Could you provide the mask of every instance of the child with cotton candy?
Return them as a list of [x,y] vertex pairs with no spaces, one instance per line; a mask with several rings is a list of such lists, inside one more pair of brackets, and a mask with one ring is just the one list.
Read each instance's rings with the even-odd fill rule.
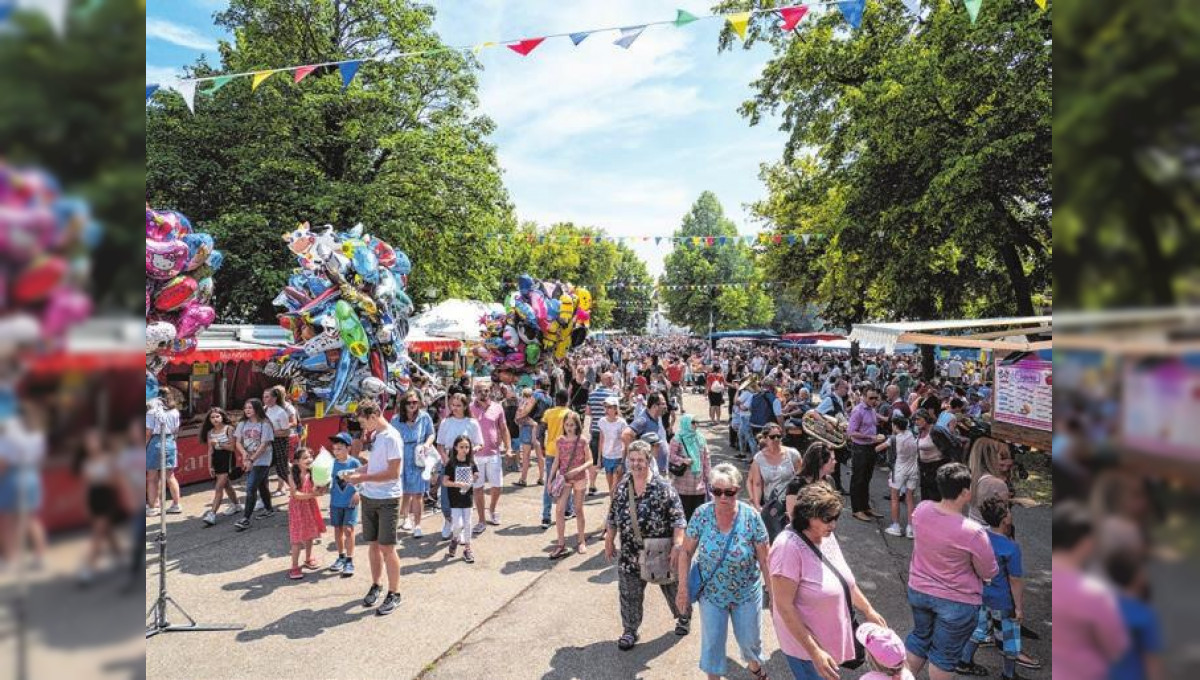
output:
[[[287,576],[293,580],[302,579],[304,575],[302,569],[316,570],[320,567],[312,554],[313,542],[324,533],[325,525],[320,510],[317,498],[328,491],[328,486],[317,487],[314,482],[312,468],[314,458],[310,449],[302,448],[296,452],[295,463],[290,471],[291,481],[291,489],[289,507],[289,534],[291,546],[291,567]],[[302,548],[306,557],[302,566],[299,562],[299,554]]]
[[864,646],[867,664],[870,670],[859,678],[861,680],[914,680],[914,676],[905,666],[906,650],[899,636],[891,629],[872,623],[863,623],[857,629],[855,634],[858,641]]

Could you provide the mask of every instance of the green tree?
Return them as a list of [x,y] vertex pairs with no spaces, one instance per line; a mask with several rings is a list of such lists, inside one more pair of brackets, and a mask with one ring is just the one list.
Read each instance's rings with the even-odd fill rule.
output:
[[[759,93],[741,109],[753,125],[775,111],[790,135],[782,160],[762,173],[770,195],[755,210],[782,232],[810,234],[810,242],[767,249],[766,268],[773,277],[789,282],[788,292],[796,301],[820,303],[825,318],[842,327],[866,320],[935,319],[1032,313],[1050,290],[1051,236],[1051,56],[1050,17],[1025,1],[991,0],[972,26],[961,3],[927,2],[919,22],[899,3],[867,2],[862,28],[849,34],[837,12],[803,23],[795,36],[784,36],[764,22],[754,26],[748,43],[770,41],[776,52],[755,85]],[[719,8],[748,8],[759,3],[729,2]]]
[[[502,276],[501,240],[487,240],[484,234],[511,233],[516,226],[491,143],[492,121],[472,113],[477,103],[476,61],[460,52],[446,50],[414,57],[363,63],[355,81],[344,90],[337,68],[320,69],[294,85],[288,73],[276,74],[252,93],[248,77],[236,79],[215,92],[201,87],[194,116],[175,93],[159,93],[147,113],[147,196],[154,207],[178,209],[214,235],[227,260],[216,280],[219,319],[230,322],[263,322],[273,317],[270,301],[295,265],[279,236],[303,221],[346,229],[357,223],[410,256],[414,266],[408,290],[418,304],[454,296],[499,299]],[[220,43],[221,72],[244,72],[273,66],[371,58],[446,47],[432,30],[433,8],[403,0],[350,3],[332,0],[232,0],[228,9],[216,15],[216,23],[232,33],[234,40]],[[216,73],[201,59],[188,71],[197,77]]]
[[55,176],[67,194],[87,198],[95,218],[104,226],[104,237],[93,257],[90,290],[100,306],[132,311],[142,306],[143,275],[129,262],[137,258],[143,244],[134,225],[140,223],[144,192],[145,126],[138,95],[144,84],[144,12],[133,2],[92,3],[92,10],[83,11],[77,1],[69,15],[65,39],[56,35],[42,12],[16,12],[0,41],[0,154],[13,163],[40,166]]
[[652,288],[654,281],[650,276],[646,264],[628,246],[619,243],[616,245],[617,255],[614,282],[622,285],[618,287],[606,287],[607,297],[611,299],[614,305],[610,327],[624,330],[631,333],[640,333],[645,329],[656,297]]
[[[774,309],[771,301],[758,284],[762,278],[756,267],[751,249],[739,239],[735,224],[724,216],[723,208],[714,193],[705,191],[698,198],[674,235],[678,237],[708,237],[733,239],[723,245],[695,244],[686,240],[678,243],[665,260],[662,296],[668,307],[668,317],[673,323],[690,328],[695,334],[706,334],[711,326],[723,330],[766,325],[771,321]],[[731,283],[746,285],[735,288],[714,286]],[[698,285],[709,285],[713,288],[694,288]],[[669,286],[688,286],[673,290]]]

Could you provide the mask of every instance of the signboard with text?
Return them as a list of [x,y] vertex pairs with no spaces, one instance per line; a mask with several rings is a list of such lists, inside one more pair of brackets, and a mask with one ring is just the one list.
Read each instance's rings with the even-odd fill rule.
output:
[[1053,386],[1052,381],[1053,363],[1036,358],[1025,358],[1009,364],[997,359],[995,367],[995,398],[993,412],[994,421],[1048,432],[1052,430],[1053,412]]

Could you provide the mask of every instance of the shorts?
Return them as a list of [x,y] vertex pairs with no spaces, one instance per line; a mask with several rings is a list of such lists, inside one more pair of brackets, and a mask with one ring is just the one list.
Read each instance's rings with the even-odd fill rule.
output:
[[534,426],[530,425],[524,425],[519,428],[518,441],[518,447],[532,446],[534,439]]
[[216,475],[229,474],[234,465],[234,451],[216,449],[213,451],[210,464],[213,470]]
[[971,637],[971,641],[978,645],[988,641],[992,635],[992,631],[997,628],[1001,631],[1000,643],[1002,656],[1011,659],[1017,659],[1021,653],[1021,643],[1020,624],[1015,621],[1015,611],[993,609],[985,606],[980,608],[976,628]]
[[914,464],[901,467],[894,467],[890,473],[888,483],[890,488],[894,490],[901,490],[914,491],[919,487],[920,477],[918,465]]
[[106,518],[115,523],[124,521],[126,517],[117,488],[107,485],[88,486],[87,495],[87,504],[90,515],[94,518]]
[[913,616],[913,629],[905,641],[905,647],[910,654],[928,661],[943,671],[953,672],[959,660],[963,648],[977,625],[980,605],[970,605],[918,592],[910,587],[907,593]]
[[708,402],[711,407],[718,407],[723,405],[725,395],[723,390],[718,392],[708,391]]
[[22,509],[32,512],[40,510],[42,502],[42,481],[40,473],[35,470],[22,470],[10,466],[0,477],[0,512],[9,513],[15,513]]
[[330,526],[339,527],[347,526],[352,527],[356,525],[358,520],[358,506],[353,507],[330,507]]
[[611,474],[616,472],[623,462],[621,458],[602,458],[601,464],[605,473]]
[[[146,466],[148,471],[156,471],[162,468],[160,457],[162,446],[160,439],[161,435],[155,434],[146,443]],[[167,435],[166,440],[166,457],[165,468],[170,471],[177,467],[177,447],[175,435]]]
[[373,499],[365,497],[360,497],[360,504],[362,508],[363,540],[369,543],[377,543],[381,545],[395,545],[400,499],[396,498],[380,499]]
[[493,454],[494,455],[483,457],[477,457],[475,460],[479,473],[477,480],[473,483],[473,488],[482,489],[486,483],[490,488],[501,488],[503,485],[503,464],[501,456]]
[[600,464],[600,453],[599,442],[600,434],[598,430],[592,432],[589,441],[589,446],[591,454],[593,467]]

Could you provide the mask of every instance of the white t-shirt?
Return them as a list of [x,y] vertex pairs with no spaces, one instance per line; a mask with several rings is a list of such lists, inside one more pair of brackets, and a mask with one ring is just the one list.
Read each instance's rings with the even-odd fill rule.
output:
[[[403,443],[400,433],[389,424],[376,433],[368,454],[367,473],[372,474],[386,471],[392,460],[403,460]],[[364,497],[376,500],[399,498],[404,494],[401,482],[402,467],[394,479],[383,481],[369,481],[359,484],[359,492]]]
[[957,379],[962,377],[964,367],[961,361],[954,359],[949,362],[947,369],[947,376],[953,379]]
[[266,415],[272,426],[277,430],[285,430],[289,428],[290,417],[287,410],[283,406],[274,405],[266,409]]
[[627,427],[626,420],[618,417],[614,422],[605,417],[599,421],[599,428],[603,438],[604,448],[601,453],[602,457],[606,459],[621,459],[623,455],[623,443],[620,436]]
[[484,442],[481,429],[478,422],[473,418],[461,418],[447,417],[440,422],[435,442],[445,448],[448,454],[455,440],[460,434],[466,434],[474,446],[482,446]]
[[[146,414],[146,429],[149,430],[154,434],[166,433],[171,434],[177,433],[181,425],[181,420],[179,411],[175,409],[167,411],[148,411]],[[160,415],[162,419],[162,424],[160,425],[159,419]]]
[[7,428],[7,432],[0,436],[0,460],[11,466],[27,466],[32,469],[40,465],[46,454],[46,435],[42,432],[29,429],[20,424],[10,423]]
[[897,456],[895,465],[897,469],[901,469],[916,468],[918,464],[918,442],[911,432],[905,431],[898,435],[893,435],[896,441],[896,448]]

